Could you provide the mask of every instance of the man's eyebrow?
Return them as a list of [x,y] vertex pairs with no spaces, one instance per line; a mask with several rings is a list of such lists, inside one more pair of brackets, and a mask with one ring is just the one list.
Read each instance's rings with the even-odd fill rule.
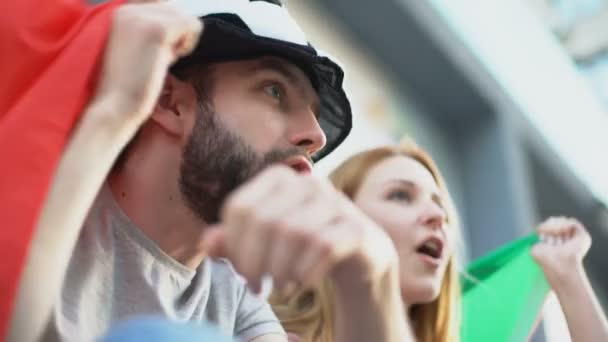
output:
[[247,71],[248,74],[254,74],[261,71],[266,70],[271,70],[276,72],[280,74],[284,77],[290,82],[292,86],[298,87],[299,80],[297,76],[286,64],[286,63],[279,59],[270,57],[266,57],[259,60],[254,63]]
[[[283,76],[288,82],[290,86],[298,90],[302,96],[305,96],[306,92],[304,84],[302,84],[301,80],[298,76],[289,66],[287,62],[275,57],[269,56],[270,57],[265,57],[257,61],[245,72],[248,74],[254,74],[266,70],[271,70]],[[322,103],[321,105],[320,99],[315,100],[310,109],[315,113],[315,117],[319,118],[321,111]],[[305,73],[304,77],[308,80],[308,76]]]

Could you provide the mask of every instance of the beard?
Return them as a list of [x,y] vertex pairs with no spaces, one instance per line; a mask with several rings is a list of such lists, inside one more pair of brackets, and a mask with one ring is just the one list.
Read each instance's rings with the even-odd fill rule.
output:
[[218,121],[217,116],[209,102],[200,104],[192,133],[183,151],[179,180],[180,191],[185,202],[195,215],[205,223],[212,224],[219,222],[219,212],[227,196],[242,184],[269,165],[283,161],[290,157],[300,155],[308,158],[306,153],[300,148],[296,147],[281,149],[275,149],[263,154],[255,152],[253,148],[238,135],[230,131]]

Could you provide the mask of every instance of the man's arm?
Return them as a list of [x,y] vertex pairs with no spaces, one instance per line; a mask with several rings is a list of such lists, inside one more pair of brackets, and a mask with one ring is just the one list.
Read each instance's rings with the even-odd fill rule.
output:
[[259,289],[262,275],[271,274],[274,285],[279,289],[294,282],[303,286],[310,286],[327,277],[334,283],[336,296],[335,309],[335,342],[358,342],[377,341],[394,342],[413,341],[399,288],[398,257],[392,242],[385,232],[362,213],[344,196],[336,192],[329,182],[309,176],[298,176],[290,169],[283,167],[274,167],[263,172],[230,196],[223,209],[221,227],[208,231],[205,240],[207,251],[213,256],[226,256],[233,264],[236,270],[244,276],[254,290]]
[[[398,342],[415,341],[407,323],[408,319],[405,315],[405,311],[402,301],[398,284],[398,275],[396,270],[387,272],[384,280],[378,281],[362,282],[357,285],[345,278],[342,284],[336,284],[335,299],[335,332],[334,341],[393,341]],[[299,336],[292,334],[286,336],[279,334],[268,334],[250,340],[250,342],[302,342]]]
[[120,151],[128,142],[151,111],[156,101],[169,65],[176,58],[189,52],[197,40],[201,29],[199,20],[195,18],[185,18],[167,6],[159,4],[131,5],[122,6],[115,13],[97,91],[92,101],[86,109],[61,158],[40,216],[22,277],[9,333],[9,341],[34,341],[39,338],[50,316],[54,302],[58,297],[71,254],[88,211],[99,189]]
[[[120,143],[128,138],[129,129],[124,129],[123,134],[116,134],[102,125],[96,125],[98,118],[107,110],[97,106],[90,106],[84,114],[81,124],[75,132],[61,159],[39,219],[28,257],[27,263],[22,276],[16,303],[9,337],[9,341],[33,341],[37,339],[48,319],[54,303],[61,288],[68,263],[86,215],[114,159],[121,147]],[[111,137],[117,137],[113,142]]]
[[393,267],[387,270],[375,281],[354,282],[352,275],[345,274],[335,281],[336,286],[335,335],[335,341],[389,341],[393,342],[414,341],[408,325],[409,318],[406,316],[399,285],[398,267]]

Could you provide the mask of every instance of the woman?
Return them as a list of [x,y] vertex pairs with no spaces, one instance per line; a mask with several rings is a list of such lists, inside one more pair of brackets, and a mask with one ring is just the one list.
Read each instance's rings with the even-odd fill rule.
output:
[[[454,252],[460,236],[451,200],[442,177],[430,156],[411,142],[400,146],[376,148],[356,155],[348,159],[330,175],[331,182],[367,214],[384,228],[393,241],[399,254],[401,291],[404,304],[409,303],[408,311],[418,341],[425,342],[459,341],[460,329],[460,293],[458,269]],[[536,228],[542,240],[532,250],[532,255],[542,268],[564,311],[573,341],[608,341],[608,324],[583,269],[582,260],[589,248],[591,240],[583,226],[575,220],[563,218],[551,218]],[[334,295],[331,283],[327,281],[312,289],[295,289],[289,292],[272,293],[270,301],[293,341],[320,342],[332,341],[334,320],[332,303]]]
[[[330,175],[331,182],[345,194],[371,218],[384,228],[395,244],[398,252],[401,290],[404,303],[413,303],[408,309],[416,336],[419,341],[439,342],[457,340],[459,335],[460,293],[458,269],[454,255],[454,246],[460,237],[450,198],[441,175],[431,157],[413,144],[405,144],[398,147],[382,147],[358,154],[348,159]],[[269,299],[287,331],[296,335],[303,341],[332,341],[332,328],[334,320],[332,316],[332,286],[328,281],[313,289],[299,289],[291,293],[274,293]]]

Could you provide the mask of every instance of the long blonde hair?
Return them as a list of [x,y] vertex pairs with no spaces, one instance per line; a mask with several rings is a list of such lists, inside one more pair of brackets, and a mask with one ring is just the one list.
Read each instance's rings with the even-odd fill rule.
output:
[[[333,316],[333,288],[331,283],[327,280],[310,289],[294,289],[282,292],[274,291],[269,300],[286,331],[296,334],[306,342],[329,342],[333,340],[334,321]],[[453,204],[444,181],[435,163],[427,153],[408,139],[397,146],[380,147],[356,154],[348,159],[330,174],[330,179],[336,188],[353,200],[370,169],[385,159],[396,156],[406,156],[419,162],[432,174],[443,196],[447,214],[447,222],[452,233],[458,238],[460,234]],[[458,342],[460,338],[460,290],[459,274],[455,256],[452,256],[448,264],[438,298],[429,303],[416,305],[411,308],[410,315],[416,337],[419,342]]]

